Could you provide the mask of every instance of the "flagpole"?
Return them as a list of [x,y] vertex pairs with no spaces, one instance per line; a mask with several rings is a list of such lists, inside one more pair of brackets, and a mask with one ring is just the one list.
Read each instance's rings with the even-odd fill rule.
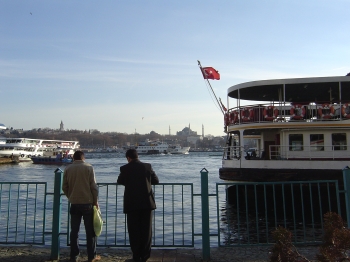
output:
[[[221,111],[222,111],[223,115],[225,114],[223,109],[220,103],[219,102],[219,101],[216,96],[214,91],[208,79],[206,78],[205,78],[207,81],[216,100],[219,106]],[[202,73],[203,75],[203,70],[201,64],[199,60],[197,60],[198,62],[198,66],[199,66]]]

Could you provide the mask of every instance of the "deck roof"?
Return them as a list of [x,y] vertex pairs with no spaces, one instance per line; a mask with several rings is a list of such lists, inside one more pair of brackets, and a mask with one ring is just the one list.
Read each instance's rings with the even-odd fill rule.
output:
[[350,103],[350,76],[337,76],[333,77],[298,78],[265,80],[248,82],[232,86],[228,89],[227,93],[229,97],[238,99],[239,96],[241,99],[255,101],[281,101],[302,103],[317,102],[333,102],[335,103],[346,100]]

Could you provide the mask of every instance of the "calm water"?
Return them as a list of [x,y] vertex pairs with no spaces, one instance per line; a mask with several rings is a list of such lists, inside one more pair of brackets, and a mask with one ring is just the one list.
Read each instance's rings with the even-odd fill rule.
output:
[[[191,153],[187,155],[140,155],[140,161],[151,163],[154,170],[159,178],[161,183],[194,183],[195,193],[200,187],[200,171],[205,167],[209,173],[209,181],[210,187],[215,188],[215,182],[223,182],[219,178],[219,169],[221,165],[221,157],[219,153],[205,152]],[[65,166],[44,165],[21,162],[22,163],[11,165],[0,165],[0,181],[5,182],[50,182],[52,185],[54,171],[58,168],[64,170]],[[120,166],[127,163],[126,159],[123,154],[113,153],[86,153],[86,162],[92,164],[95,170],[96,179],[98,183],[112,183],[116,182]]]

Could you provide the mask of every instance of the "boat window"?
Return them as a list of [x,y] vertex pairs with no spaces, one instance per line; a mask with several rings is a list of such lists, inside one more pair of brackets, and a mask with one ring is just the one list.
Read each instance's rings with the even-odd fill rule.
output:
[[303,135],[301,134],[290,134],[289,137],[289,150],[292,151],[303,151]]
[[333,150],[347,150],[346,134],[344,133],[333,133],[332,136],[332,142]]
[[310,134],[310,151],[324,151],[324,135],[322,134]]

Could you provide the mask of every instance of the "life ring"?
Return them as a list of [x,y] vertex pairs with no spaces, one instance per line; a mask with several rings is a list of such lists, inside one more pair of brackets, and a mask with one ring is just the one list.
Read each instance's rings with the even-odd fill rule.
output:
[[341,109],[341,112],[342,116],[348,119],[350,119],[350,105],[347,103],[343,105]]
[[305,107],[299,104],[295,105],[293,105],[290,110],[291,118],[291,119],[300,120],[304,118],[306,110],[305,111]]
[[224,116],[224,125],[227,126],[228,126],[230,122],[230,118],[229,113],[225,113]]
[[319,116],[323,119],[331,119],[334,115],[334,107],[329,104],[322,104],[322,106],[319,106],[318,111]]
[[278,109],[273,106],[269,106],[265,107],[263,111],[263,115],[266,121],[272,121],[277,118],[279,113]]
[[236,110],[234,112],[233,110],[230,114],[230,123],[233,124],[237,123],[238,122],[238,118],[239,114]]
[[253,120],[254,116],[254,112],[252,108],[244,108],[241,112],[241,118],[243,122],[245,122]]

